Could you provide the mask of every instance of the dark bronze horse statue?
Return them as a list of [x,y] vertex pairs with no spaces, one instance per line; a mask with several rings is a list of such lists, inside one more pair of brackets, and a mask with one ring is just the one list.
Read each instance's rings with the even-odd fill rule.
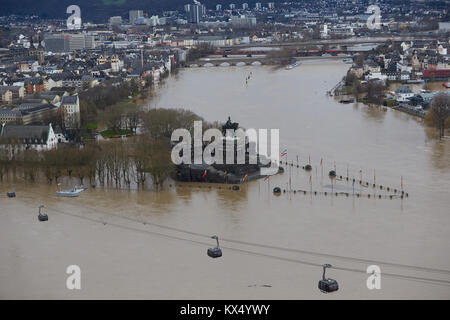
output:
[[222,126],[222,130],[223,134],[225,134],[227,129],[237,130],[239,126],[239,123],[230,121],[232,120],[230,118],[229,116],[228,119],[226,123]]

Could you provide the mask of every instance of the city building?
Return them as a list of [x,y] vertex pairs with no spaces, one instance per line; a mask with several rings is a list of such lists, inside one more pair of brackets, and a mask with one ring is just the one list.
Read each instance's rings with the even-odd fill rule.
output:
[[21,122],[21,112],[13,109],[12,107],[0,107],[0,125],[6,123],[17,123]]
[[45,45],[45,51],[55,53],[70,52],[78,50],[91,49],[95,49],[95,40],[94,36],[82,33],[76,34],[66,34],[63,33],[59,34],[50,34],[46,35],[44,39]]
[[189,23],[197,24],[200,22],[201,18],[203,15],[203,6],[198,2],[194,3],[196,4],[191,4],[185,5],[186,16]]
[[58,142],[51,124],[47,125],[13,125],[4,123],[1,125],[0,136],[0,145],[9,148],[31,149],[39,151],[48,150],[55,148]]
[[68,47],[68,43],[64,34],[47,34],[44,39],[45,45],[45,51],[50,52],[58,53],[62,52],[66,52],[69,51]]
[[68,40],[69,50],[70,51],[82,50],[85,49],[85,35],[83,34],[69,34],[67,37]]
[[143,12],[142,10],[130,10],[129,13],[129,23],[131,24],[135,24],[136,20],[141,17],[144,17]]
[[326,24],[324,24],[320,33],[321,38],[327,38],[328,36],[328,25]]
[[8,104],[12,103],[13,96],[12,91],[7,88],[9,87],[1,86],[0,89],[0,103],[4,104]]
[[64,96],[61,101],[61,106],[63,114],[64,124],[66,128],[76,128],[79,126],[80,122],[80,111],[79,100],[78,95],[73,95],[71,96]]
[[95,49],[96,46],[95,41],[95,37],[92,35],[85,35],[85,49]]
[[410,89],[408,86],[402,85],[395,91],[395,100],[398,102],[408,102],[410,98],[414,96],[414,94]]
[[119,66],[119,57],[118,59],[117,55],[113,55],[110,60],[111,68],[111,72],[112,72],[116,73],[120,71]]
[[109,18],[109,24],[112,26],[117,26],[122,24],[122,17],[120,16],[114,16]]
[[161,24],[160,21],[159,16],[157,15],[155,16],[151,16],[149,19],[148,24],[151,26],[156,26]]
[[254,17],[250,17],[243,15],[239,16],[232,16],[230,20],[230,22],[233,27],[240,28],[246,28],[251,27],[256,25],[256,18]]
[[29,55],[32,57],[37,59],[39,64],[42,65],[44,62],[44,49],[42,46],[40,40],[37,47],[35,47],[33,43],[31,43],[30,48]]
[[37,78],[29,78],[25,79],[24,83],[25,85],[26,93],[30,94],[37,93],[38,93],[44,90],[45,88],[43,79],[39,77],[35,77]]
[[21,116],[20,123],[25,125],[43,123],[41,122],[46,122],[55,117],[59,109],[57,106],[51,104],[45,103],[24,103],[20,105],[11,110],[20,112]]
[[147,18],[142,16],[143,17],[138,17],[138,18],[134,20],[134,24],[137,25],[146,25],[148,24],[148,20]]
[[12,100],[14,100],[23,99],[25,95],[25,88],[22,86],[0,86],[0,92],[2,92],[2,90],[9,91],[12,93]]

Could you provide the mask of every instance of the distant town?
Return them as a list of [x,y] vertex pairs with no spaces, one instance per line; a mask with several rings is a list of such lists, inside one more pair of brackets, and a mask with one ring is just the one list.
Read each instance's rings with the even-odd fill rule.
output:
[[[310,57],[325,58],[340,58],[349,65],[349,70],[341,82],[329,90],[330,95],[343,96],[340,102],[347,103],[358,101],[393,107],[423,118],[433,97],[440,91],[446,91],[450,74],[449,43],[450,26],[448,9],[443,2],[411,1],[407,8],[395,1],[374,1],[380,11],[380,20],[374,29],[368,25],[372,12],[368,11],[369,1],[306,1],[290,3],[259,2],[208,6],[197,1],[187,4],[180,10],[161,11],[158,15],[138,9],[119,15],[110,17],[101,24],[83,20],[81,7],[80,25],[74,28],[62,11],[60,19],[47,19],[37,16],[8,15],[0,17],[0,109],[1,137],[6,138],[13,131],[28,148],[51,149],[59,143],[80,143],[85,139],[111,138],[132,133],[127,120],[113,126],[100,116],[108,108],[119,103],[134,103],[145,98],[145,92],[178,68],[251,65],[271,65],[288,68],[299,60]],[[425,89],[413,93],[410,84],[423,84]],[[440,90],[430,90],[429,83],[441,81]],[[47,128],[31,130],[30,125]],[[47,139],[36,138],[37,131]],[[402,84],[392,89],[392,83]],[[17,128],[8,130],[13,124]]]

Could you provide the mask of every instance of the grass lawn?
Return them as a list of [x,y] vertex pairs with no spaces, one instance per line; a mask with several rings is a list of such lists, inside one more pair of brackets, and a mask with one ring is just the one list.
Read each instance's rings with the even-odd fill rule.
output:
[[396,101],[393,99],[386,99],[386,104],[388,107],[392,107],[396,105]]
[[102,137],[106,139],[116,137],[123,135],[133,134],[131,130],[113,130],[109,129],[101,132],[99,133],[103,136]]
[[98,129],[98,125],[95,123],[86,123],[88,124],[84,125],[83,129],[90,130],[96,130]]
[[134,99],[135,98],[139,96],[140,94],[139,92],[135,92],[131,97],[133,98],[128,98],[128,97],[121,99],[120,102],[125,103],[129,103],[133,101]]

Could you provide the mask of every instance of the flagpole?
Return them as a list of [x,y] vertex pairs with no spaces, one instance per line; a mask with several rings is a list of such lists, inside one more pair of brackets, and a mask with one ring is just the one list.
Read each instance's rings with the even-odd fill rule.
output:
[[312,195],[312,177],[310,174],[310,192]]
[[334,185],[333,180],[335,179],[329,178],[331,179],[332,191],[332,195],[334,192]]
[[320,161],[321,169],[321,174],[323,177],[323,158],[321,158],[321,163]]
[[292,190],[291,184],[291,180],[292,166],[289,168],[289,192],[293,191]]

